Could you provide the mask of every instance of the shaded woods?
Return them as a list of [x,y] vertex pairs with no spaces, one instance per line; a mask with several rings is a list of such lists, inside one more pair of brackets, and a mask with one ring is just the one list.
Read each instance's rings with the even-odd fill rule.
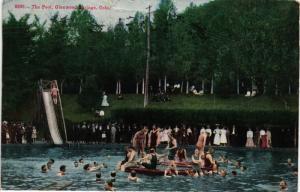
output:
[[[159,85],[162,90],[166,89],[166,83],[172,85],[176,83],[181,85],[181,93],[186,93],[192,85],[207,94],[230,95],[244,94],[255,86],[259,94],[274,95],[296,94],[298,85],[298,6],[296,2],[264,0],[217,0],[198,6],[192,4],[179,14],[171,0],[163,0],[153,15],[151,22],[151,47],[150,70],[150,83],[156,90]],[[80,101],[83,106],[89,107],[95,104],[96,100],[101,94],[101,90],[105,90],[109,93],[142,93],[143,87],[146,59],[146,43],[147,35],[146,14],[137,12],[132,19],[121,18],[114,26],[104,26],[100,24],[101,18],[97,19],[88,11],[80,7],[71,14],[62,18],[58,12],[47,21],[42,21],[35,15],[25,15],[18,19],[12,14],[3,21],[3,115],[16,112],[19,106],[30,99],[36,90],[36,82],[40,79],[58,79],[60,93],[79,94],[84,95]]]

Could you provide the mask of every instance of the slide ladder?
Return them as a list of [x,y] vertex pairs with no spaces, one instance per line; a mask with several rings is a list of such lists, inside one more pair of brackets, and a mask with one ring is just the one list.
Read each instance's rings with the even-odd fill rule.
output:
[[54,144],[63,144],[63,141],[60,135],[60,133],[58,127],[57,120],[55,112],[54,106],[51,95],[50,91],[48,91],[44,90],[42,94],[43,99],[45,108],[48,125],[52,139]]

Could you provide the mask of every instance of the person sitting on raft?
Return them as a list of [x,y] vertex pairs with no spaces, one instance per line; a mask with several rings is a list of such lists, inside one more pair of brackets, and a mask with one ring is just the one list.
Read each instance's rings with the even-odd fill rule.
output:
[[136,152],[134,148],[135,147],[130,147],[127,149],[127,153],[125,157],[125,160],[122,161],[118,167],[121,171],[125,171],[125,168],[129,167],[133,167],[137,165],[136,161],[135,163]]
[[171,163],[164,172],[164,176],[167,177],[173,176],[174,175],[178,175],[178,171],[174,160],[172,160]]
[[180,148],[176,151],[175,160],[177,162],[187,162],[187,160],[186,149],[182,148]]
[[[143,166],[148,169],[156,169],[157,164],[158,160],[158,157],[156,153],[154,148],[151,148],[150,151],[151,152],[142,159],[147,161],[143,163],[142,162],[142,166]],[[150,161],[150,163],[145,163],[148,161]]]

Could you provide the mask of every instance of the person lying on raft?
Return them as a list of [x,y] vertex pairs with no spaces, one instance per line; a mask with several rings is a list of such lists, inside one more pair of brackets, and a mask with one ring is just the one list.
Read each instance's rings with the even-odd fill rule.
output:
[[186,149],[182,148],[180,148],[176,151],[175,160],[177,162],[187,162],[187,160]]
[[164,172],[164,176],[166,177],[170,177],[174,175],[178,175],[178,171],[174,160],[171,160],[171,163]]
[[106,168],[107,166],[103,163],[99,164],[95,164],[97,165],[93,164],[87,164],[83,166],[83,168],[86,172],[87,171],[91,172],[99,170],[102,168]]
[[132,146],[127,149],[127,153],[124,160],[123,161],[119,163],[118,168],[119,170],[124,171],[125,171],[125,168],[129,167],[133,167],[137,165],[136,160],[135,162],[136,152],[134,148],[133,146],[132,148]]

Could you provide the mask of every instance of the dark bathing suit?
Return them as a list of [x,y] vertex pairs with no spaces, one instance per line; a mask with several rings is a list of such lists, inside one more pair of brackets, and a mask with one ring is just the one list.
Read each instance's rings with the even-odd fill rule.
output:
[[150,162],[150,164],[146,163],[142,163],[143,166],[148,169],[156,169],[157,164],[157,160],[158,160],[156,155],[154,154],[150,155],[152,156]]
[[156,149],[157,135],[157,129],[154,133],[153,130],[150,137],[150,148],[152,148]]
[[[169,151],[168,159],[170,160],[174,160],[175,158],[176,152],[176,148],[172,149]],[[172,148],[174,146],[171,140],[169,143],[169,148]]]

